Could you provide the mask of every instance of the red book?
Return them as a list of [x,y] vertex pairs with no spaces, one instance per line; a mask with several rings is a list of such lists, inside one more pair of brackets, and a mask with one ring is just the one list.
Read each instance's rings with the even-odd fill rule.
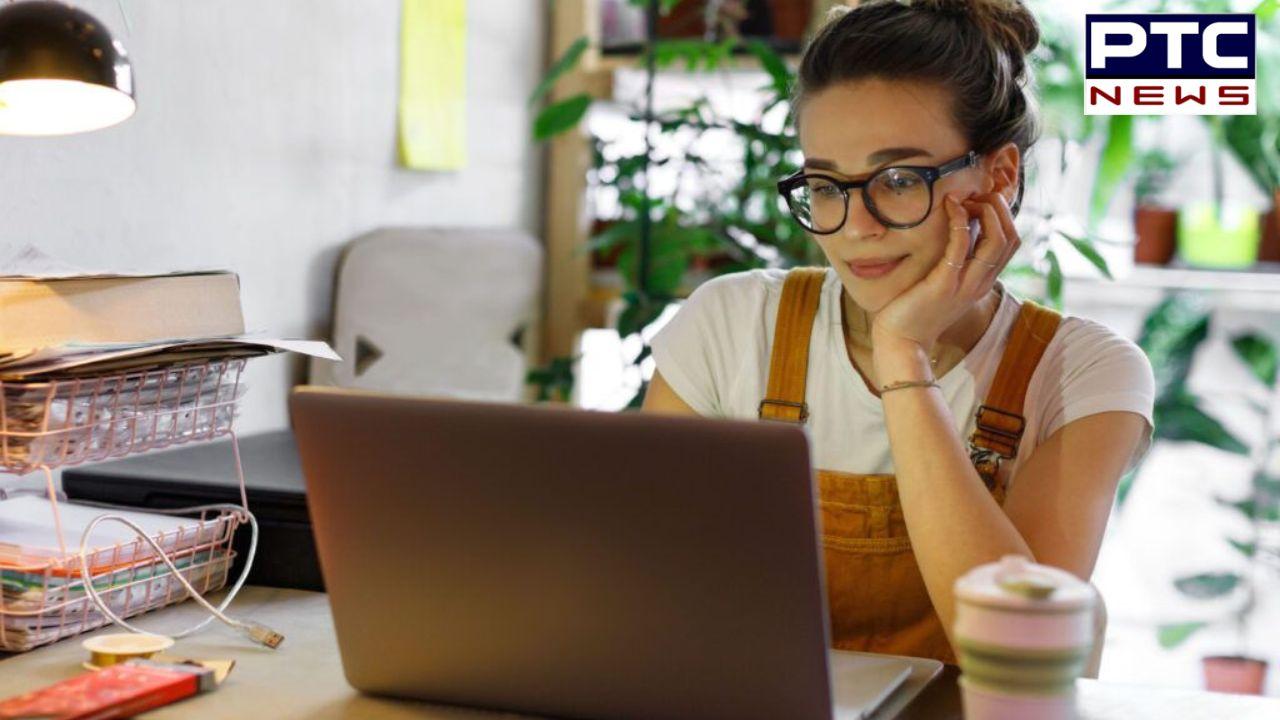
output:
[[38,717],[53,720],[110,720],[129,717],[214,688],[214,678],[211,670],[191,665],[162,664],[141,660],[133,661],[85,673],[26,694],[0,701],[0,720],[7,719]]

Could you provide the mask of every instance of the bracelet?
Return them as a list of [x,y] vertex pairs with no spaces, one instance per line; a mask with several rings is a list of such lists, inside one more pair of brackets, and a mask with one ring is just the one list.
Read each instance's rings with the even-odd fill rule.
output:
[[900,381],[880,388],[881,394],[895,390],[912,387],[940,387],[936,380],[930,380],[926,381]]

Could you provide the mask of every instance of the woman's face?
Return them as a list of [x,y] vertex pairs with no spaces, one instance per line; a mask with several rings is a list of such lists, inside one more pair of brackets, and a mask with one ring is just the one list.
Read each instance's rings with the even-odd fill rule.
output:
[[[880,168],[896,165],[938,166],[971,150],[950,115],[951,97],[943,87],[916,82],[869,79],[834,85],[806,98],[799,120],[799,140],[804,155],[806,172],[817,172],[844,180],[863,180]],[[987,158],[981,158],[978,165],[949,174],[934,183],[932,207],[923,222],[906,230],[885,227],[866,209],[860,190],[850,190],[849,209],[845,223],[836,233],[813,236],[840,277],[847,292],[860,307],[873,313],[926,276],[942,258],[950,228],[943,202],[945,194],[955,191],[960,198],[994,189]],[[858,277],[849,263],[898,259],[902,260],[888,272],[875,277]]]

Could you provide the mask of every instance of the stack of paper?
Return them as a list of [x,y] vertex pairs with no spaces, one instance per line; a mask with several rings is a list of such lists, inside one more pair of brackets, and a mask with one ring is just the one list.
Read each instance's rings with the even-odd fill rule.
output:
[[283,351],[302,353],[328,359],[339,359],[325,343],[281,339],[245,333],[236,274],[221,270],[162,273],[111,272],[73,267],[49,257],[30,245],[0,253],[0,357],[0,380],[23,381],[74,378],[135,371],[218,358],[248,357]]
[[[45,498],[21,496],[0,501],[0,650],[20,651],[104,624],[106,620],[85,592],[78,554],[82,534],[95,517],[107,513],[124,516],[142,528],[168,554],[183,575],[202,593],[223,587],[233,554],[229,545],[236,525],[232,513],[219,514],[205,521],[153,513],[120,510],[63,502],[57,505],[63,531],[61,541],[55,529],[52,504]],[[106,520],[93,529],[85,552],[94,588],[114,613],[132,615],[185,599],[186,591],[149,546],[124,524]]]

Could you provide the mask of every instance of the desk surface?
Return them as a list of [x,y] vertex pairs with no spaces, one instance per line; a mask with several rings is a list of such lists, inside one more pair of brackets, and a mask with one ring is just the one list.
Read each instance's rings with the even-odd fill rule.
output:
[[[234,718],[257,717],[327,719],[332,718],[466,720],[519,716],[436,706],[363,696],[351,689],[344,680],[325,594],[249,587],[232,606],[233,615],[265,623],[286,635],[286,642],[276,651],[258,648],[223,626],[214,625],[176,645],[175,654],[199,659],[234,658],[237,666],[225,684],[216,691],[145,715],[149,718]],[[1280,718],[1280,700],[1083,681],[1079,684],[1080,720],[1208,719],[1231,718],[1238,720]],[[80,646],[81,636],[24,654],[0,659],[0,697],[8,697],[77,674],[87,654]],[[954,669],[941,677],[901,715],[901,720],[960,720]],[[190,602],[149,615],[139,623],[156,632],[177,631],[203,616],[200,607]]]

